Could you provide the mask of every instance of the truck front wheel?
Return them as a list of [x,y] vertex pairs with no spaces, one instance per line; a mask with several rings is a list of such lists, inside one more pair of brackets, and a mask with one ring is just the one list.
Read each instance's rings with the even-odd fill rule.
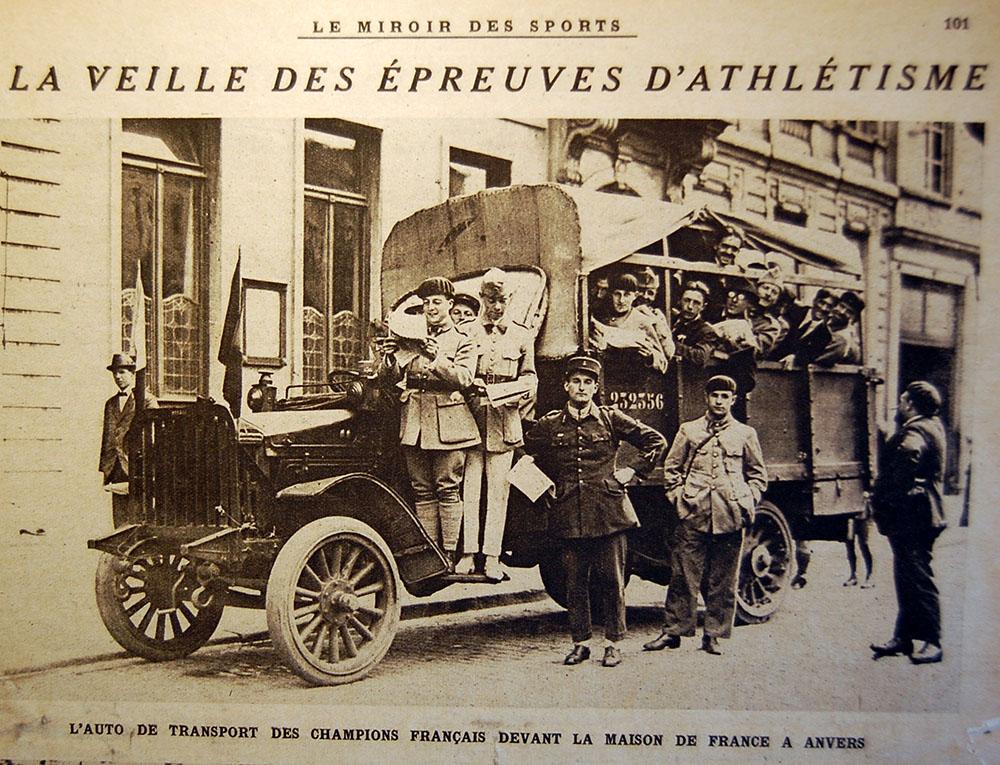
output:
[[365,676],[388,653],[399,623],[400,609],[397,567],[388,545],[374,529],[358,520],[344,517],[327,517],[313,521],[296,532],[279,551],[269,578],[266,596],[266,611],[268,626],[275,648],[289,667],[305,680],[315,685],[332,685],[352,682]]

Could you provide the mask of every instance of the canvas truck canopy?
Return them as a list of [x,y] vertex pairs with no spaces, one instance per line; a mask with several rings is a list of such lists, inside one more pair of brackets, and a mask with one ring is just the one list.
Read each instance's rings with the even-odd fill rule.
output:
[[810,265],[856,275],[861,273],[860,253],[847,242],[833,235],[799,229],[794,226],[713,211],[705,208],[550,184],[503,187],[451,199],[403,219],[394,226],[383,248],[381,287],[383,312],[430,275],[442,275],[457,278],[496,266],[539,267],[548,275],[548,316],[536,350],[541,357],[556,358],[570,354],[580,346],[576,323],[581,309],[579,278],[623,259],[689,225],[738,226],[761,250],[777,250]]
[[570,354],[580,345],[575,322],[580,310],[577,277],[620,260],[647,245],[662,239],[695,213],[692,208],[661,202],[549,184],[507,187],[451,199],[435,207],[420,211],[394,225],[383,249],[381,285],[383,311],[430,275],[460,276],[495,266],[535,266],[548,274],[548,317],[537,348],[539,355],[552,358]]

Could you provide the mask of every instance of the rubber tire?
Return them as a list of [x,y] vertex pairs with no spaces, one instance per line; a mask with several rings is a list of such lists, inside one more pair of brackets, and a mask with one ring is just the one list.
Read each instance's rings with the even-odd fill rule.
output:
[[[774,521],[782,538],[786,553],[783,572],[777,582],[778,588],[772,595],[772,601],[767,610],[763,611],[759,608],[753,610],[749,609],[742,596],[746,563],[753,551],[745,542],[740,564],[737,585],[736,616],[737,622],[743,624],[758,624],[766,622],[778,611],[794,575],[795,563],[795,541],[784,513],[772,502],[765,500],[758,505],[754,526],[757,527],[761,520]],[[748,536],[752,533],[752,529],[747,531]]]
[[[401,609],[399,597],[400,583],[397,567],[392,552],[381,536],[367,524],[352,518],[333,516],[318,519],[299,529],[281,548],[270,573],[265,599],[267,623],[274,647],[283,660],[296,674],[313,685],[324,686],[344,684],[360,680],[376,666],[390,649],[398,627]],[[295,588],[304,565],[318,548],[335,536],[348,536],[352,535],[366,539],[376,547],[390,588],[382,624],[371,651],[366,647],[364,660],[344,672],[332,672],[323,670],[305,656],[297,639],[298,635],[293,616]]]
[[95,594],[100,617],[114,640],[131,654],[156,662],[175,660],[187,656],[205,644],[212,636],[220,621],[224,608],[220,600],[205,609],[196,609],[196,618],[181,636],[159,641],[139,631],[129,618],[116,592],[117,566],[118,557],[108,553],[102,553],[98,563],[95,579]]

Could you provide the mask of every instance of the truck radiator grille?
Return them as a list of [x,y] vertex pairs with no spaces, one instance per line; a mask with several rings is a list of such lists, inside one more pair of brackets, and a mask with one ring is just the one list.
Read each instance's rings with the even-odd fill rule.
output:
[[150,409],[138,414],[130,431],[130,485],[129,522],[159,526],[238,526],[243,522],[238,483],[238,447],[233,420],[225,407],[205,401],[183,409]]

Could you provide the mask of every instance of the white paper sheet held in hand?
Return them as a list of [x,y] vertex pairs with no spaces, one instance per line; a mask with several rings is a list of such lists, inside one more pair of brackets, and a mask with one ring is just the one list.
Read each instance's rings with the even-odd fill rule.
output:
[[510,484],[521,492],[533,502],[537,501],[544,493],[554,488],[554,483],[542,470],[538,468],[531,456],[524,456],[512,467],[508,474],[508,480]]
[[520,400],[525,394],[530,393],[532,385],[531,381],[527,380],[515,380],[507,382],[490,384],[485,386],[485,391],[489,402],[492,407],[496,408],[506,404],[511,404]]

